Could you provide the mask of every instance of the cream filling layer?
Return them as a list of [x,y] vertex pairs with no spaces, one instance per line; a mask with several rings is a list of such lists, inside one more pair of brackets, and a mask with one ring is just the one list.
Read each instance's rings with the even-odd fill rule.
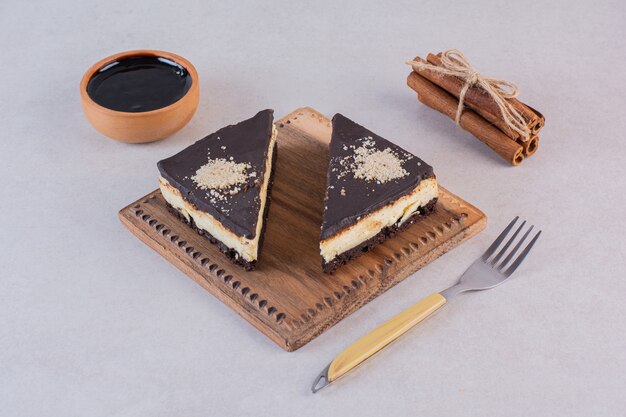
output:
[[320,252],[325,262],[329,262],[342,253],[355,247],[379,233],[384,228],[396,224],[401,225],[420,208],[438,196],[438,186],[435,178],[429,178],[421,181],[413,191],[390,204],[362,218],[355,224],[324,240],[320,241]]
[[276,140],[277,131],[274,125],[268,149],[268,155],[264,177],[260,193],[260,206],[256,229],[254,238],[250,239],[235,234],[224,226],[214,217],[208,213],[200,210],[184,198],[179,191],[175,188],[164,178],[159,175],[159,186],[164,199],[178,211],[188,220],[192,219],[198,228],[208,232],[215,238],[230,248],[235,250],[244,260],[251,262],[258,259],[258,252],[259,242],[263,225],[263,216],[267,199],[267,193],[272,166],[272,158]]

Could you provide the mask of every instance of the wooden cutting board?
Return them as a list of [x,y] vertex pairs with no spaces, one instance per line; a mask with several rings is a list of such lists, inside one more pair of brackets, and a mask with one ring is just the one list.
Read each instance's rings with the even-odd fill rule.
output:
[[258,269],[249,273],[232,263],[202,236],[195,232],[168,211],[158,189],[125,207],[119,213],[120,220],[132,233],[282,347],[289,351],[296,350],[351,313],[427,264],[483,229],[487,219],[481,211],[443,188],[434,212],[388,241],[329,275],[322,273],[319,249],[319,237],[328,160],[327,146],[330,139],[331,125],[328,118],[311,108],[300,108],[276,122],[278,129],[278,156],[266,234]]

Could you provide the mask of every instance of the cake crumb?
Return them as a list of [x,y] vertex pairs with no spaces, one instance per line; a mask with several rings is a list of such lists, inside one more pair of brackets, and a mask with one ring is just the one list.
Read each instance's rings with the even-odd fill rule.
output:
[[340,194],[341,196],[345,196],[346,195],[346,191],[345,188],[343,188],[340,190]]
[[209,161],[198,169],[192,179],[198,188],[209,191],[209,195],[217,198],[215,194],[224,195],[216,191],[230,188],[244,183],[248,180],[247,170],[251,169],[251,165],[247,163],[237,163],[220,158],[221,159],[209,159]]
[[402,166],[402,160],[389,148],[382,150],[376,150],[364,147],[360,147],[355,150],[355,156],[354,161],[355,167],[353,170],[355,178],[364,179],[368,181],[374,181],[379,184],[383,183],[406,176],[408,173]]
[[339,163],[344,169],[338,175],[338,179],[344,176],[351,171],[355,178],[364,180],[378,184],[383,184],[387,182],[407,176],[408,172],[403,167],[406,157],[402,158],[390,148],[386,148],[381,150],[375,147],[376,143],[372,136],[361,138],[361,146],[357,147],[351,146],[354,150],[352,154],[342,158]]

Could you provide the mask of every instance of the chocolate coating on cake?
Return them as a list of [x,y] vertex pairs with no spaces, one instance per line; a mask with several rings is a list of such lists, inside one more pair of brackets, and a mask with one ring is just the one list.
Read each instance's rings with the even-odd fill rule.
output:
[[[424,179],[434,177],[433,168],[422,160],[396,145],[340,114],[336,114],[332,121],[332,133],[329,149],[329,166],[327,174],[327,186],[321,236],[323,240],[356,223],[362,217],[381,208],[413,190]],[[363,178],[362,169],[354,169],[355,158],[359,159],[358,150],[394,156],[390,161],[400,164],[401,169],[394,165],[392,175],[382,176],[378,181],[367,176]],[[357,179],[355,172],[362,177]]]
[[[161,175],[189,201],[199,209],[210,214],[236,235],[251,238],[255,237],[261,201],[260,193],[266,169],[267,155],[273,128],[273,110],[262,110],[250,119],[223,128],[200,140],[171,157],[158,162],[157,166]],[[200,188],[193,178],[201,167],[207,163],[210,158],[249,164],[248,175],[245,182],[227,190],[208,190]]]

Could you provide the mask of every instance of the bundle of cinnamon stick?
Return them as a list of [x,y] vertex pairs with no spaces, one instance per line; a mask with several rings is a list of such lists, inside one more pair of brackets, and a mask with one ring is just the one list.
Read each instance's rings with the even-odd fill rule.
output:
[[[478,74],[469,64],[468,78],[450,75],[445,64],[451,62],[449,58],[454,55],[446,55],[447,60],[442,63],[442,54],[428,54],[426,61],[418,56],[410,63],[414,70],[408,75],[407,84],[417,92],[418,98],[422,103],[440,112],[457,121],[462,128],[468,131],[492,149],[499,155],[514,166],[519,165],[523,160],[536,152],[539,144],[539,131],[545,124],[545,118],[537,111],[513,97],[504,98],[499,105],[493,97],[493,92],[489,93],[475,81]],[[522,130],[512,127],[505,113],[509,110],[517,116],[522,123]],[[503,110],[502,101],[507,109]],[[462,102],[459,110],[460,96]],[[438,70],[432,66],[444,69]],[[460,115],[457,119],[457,110]],[[469,80],[470,76],[475,78]],[[457,51],[453,51],[461,56]]]

